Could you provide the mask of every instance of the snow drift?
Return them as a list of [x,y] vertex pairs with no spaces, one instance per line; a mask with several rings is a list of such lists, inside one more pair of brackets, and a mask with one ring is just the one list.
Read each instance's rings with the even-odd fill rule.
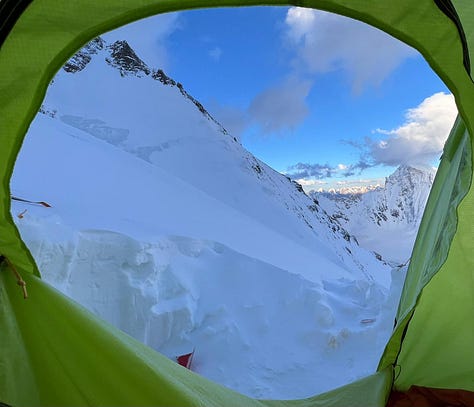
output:
[[67,63],[51,85],[40,113],[32,124],[19,157],[11,184],[13,195],[48,202],[52,209],[14,201],[11,208],[21,233],[48,282],[101,317],[171,358],[196,348],[192,369],[205,376],[248,395],[264,398],[300,398],[331,389],[374,371],[391,329],[404,271],[393,270],[360,246],[335,217],[331,217],[296,184],[252,156],[183,87],[161,71],[149,68],[124,41],[108,42],[100,38],[89,44]]

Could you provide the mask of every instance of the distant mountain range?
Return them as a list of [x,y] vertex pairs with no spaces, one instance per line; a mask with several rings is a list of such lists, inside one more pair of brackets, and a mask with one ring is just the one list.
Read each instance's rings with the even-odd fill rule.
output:
[[378,184],[374,185],[353,186],[345,187],[341,187],[336,189],[334,188],[327,190],[323,189],[315,190],[311,191],[310,195],[313,193],[325,193],[329,194],[333,196],[340,195],[356,195],[361,194],[381,188],[382,187]]
[[435,170],[431,168],[418,168],[404,165],[398,168],[393,174],[386,178],[385,186],[376,188],[365,193],[340,193],[314,192],[310,195],[315,199],[331,218],[335,219],[357,239],[361,246],[375,251],[382,256],[385,260],[397,263],[404,263],[409,259],[414,241],[423,213],[430,190],[434,180]]

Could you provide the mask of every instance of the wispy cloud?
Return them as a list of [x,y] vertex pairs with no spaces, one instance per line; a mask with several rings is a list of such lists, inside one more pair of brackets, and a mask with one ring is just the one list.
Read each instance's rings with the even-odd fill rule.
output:
[[[247,115],[247,125],[257,124],[264,133],[275,133],[296,128],[309,114],[307,99],[315,80],[314,74],[322,74],[338,70],[346,71],[354,92],[358,93],[368,86],[378,86],[406,59],[418,55],[416,51],[380,30],[355,20],[318,10],[296,7],[290,7],[287,12],[283,27],[283,43],[290,46],[295,55],[288,74],[291,79],[287,79],[255,96],[246,112],[234,112],[238,116]],[[239,127],[243,130],[247,127]]]
[[219,62],[222,55],[222,50],[220,47],[216,46],[215,47],[209,50],[208,53],[209,57],[216,62]]
[[332,166],[328,164],[311,163],[302,163],[300,162],[287,168],[285,174],[291,178],[296,180],[309,179],[315,179],[320,180],[330,178],[340,170],[337,166]]
[[365,170],[374,166],[373,164],[370,164],[361,159],[357,163],[351,164],[341,164],[335,165],[315,163],[299,163],[289,166],[285,172],[285,174],[291,178],[299,181],[304,180],[322,180],[337,177],[347,177],[360,174]]
[[360,158],[359,161],[353,164],[347,165],[345,169],[341,172],[342,176],[347,177],[360,174],[365,170],[374,167],[375,165],[368,162],[367,162],[365,158]]
[[294,77],[289,77],[277,84],[262,91],[253,98],[247,108],[239,108],[227,105],[219,105],[216,101],[211,109],[216,118],[234,135],[238,137],[247,129],[252,126],[257,126],[261,134],[276,134],[295,129],[309,115],[310,111],[306,100],[312,85],[311,81],[305,80],[301,80]]
[[287,13],[285,21],[285,31],[286,39],[291,46],[296,48],[297,56],[294,61],[295,68],[310,73],[324,73],[341,69],[346,71],[351,81],[354,92],[359,93],[368,85],[379,85],[406,58],[417,55],[416,51],[405,44],[377,29],[352,19],[322,11],[297,7],[291,7]]
[[[379,85],[406,58],[417,55],[416,51],[381,31],[355,20],[322,11],[297,7],[290,7],[287,12],[284,24],[283,42],[291,47],[296,56],[289,68],[288,77],[254,97],[247,109],[225,109],[225,117],[231,123],[239,123],[236,129],[242,132],[252,125],[257,125],[263,134],[279,133],[296,128],[310,114],[307,99],[315,80],[314,74],[319,74],[341,69],[346,71],[351,80],[354,91],[359,93],[366,85]],[[232,129],[232,125],[228,125],[217,111],[216,116],[222,118],[223,125]],[[220,59],[220,51],[216,47],[215,58]]]
[[102,36],[106,39],[112,41],[125,39],[136,52],[139,57],[148,65],[152,67],[158,67],[166,70],[169,66],[169,54],[167,48],[166,41],[173,32],[181,28],[179,13],[166,13],[143,19],[119,28]]
[[250,105],[248,111],[251,121],[259,125],[264,133],[271,133],[294,128],[304,120],[309,114],[309,109],[306,100],[312,85],[310,81],[296,79],[292,77],[277,85],[267,89],[255,97]]
[[309,115],[309,109],[306,100],[312,85],[311,81],[297,79],[292,77],[283,82],[260,93],[251,102],[248,112],[251,122],[258,124],[265,133],[272,133],[295,128],[299,124]]

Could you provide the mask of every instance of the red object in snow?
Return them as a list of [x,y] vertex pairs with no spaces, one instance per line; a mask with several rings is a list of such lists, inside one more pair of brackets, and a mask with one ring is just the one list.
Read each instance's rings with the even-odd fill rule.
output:
[[186,369],[191,369],[191,366],[194,353],[194,348],[193,351],[190,353],[179,356],[176,359],[178,364],[179,364],[182,366],[188,368]]

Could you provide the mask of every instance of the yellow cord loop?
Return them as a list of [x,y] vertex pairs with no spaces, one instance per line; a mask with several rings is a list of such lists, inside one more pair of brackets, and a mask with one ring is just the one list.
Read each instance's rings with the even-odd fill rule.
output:
[[17,283],[22,289],[24,299],[28,299],[28,294],[26,286],[26,283],[22,278],[20,274],[15,267],[9,260],[9,259],[5,257],[5,260],[12,271],[14,275],[17,280]]

